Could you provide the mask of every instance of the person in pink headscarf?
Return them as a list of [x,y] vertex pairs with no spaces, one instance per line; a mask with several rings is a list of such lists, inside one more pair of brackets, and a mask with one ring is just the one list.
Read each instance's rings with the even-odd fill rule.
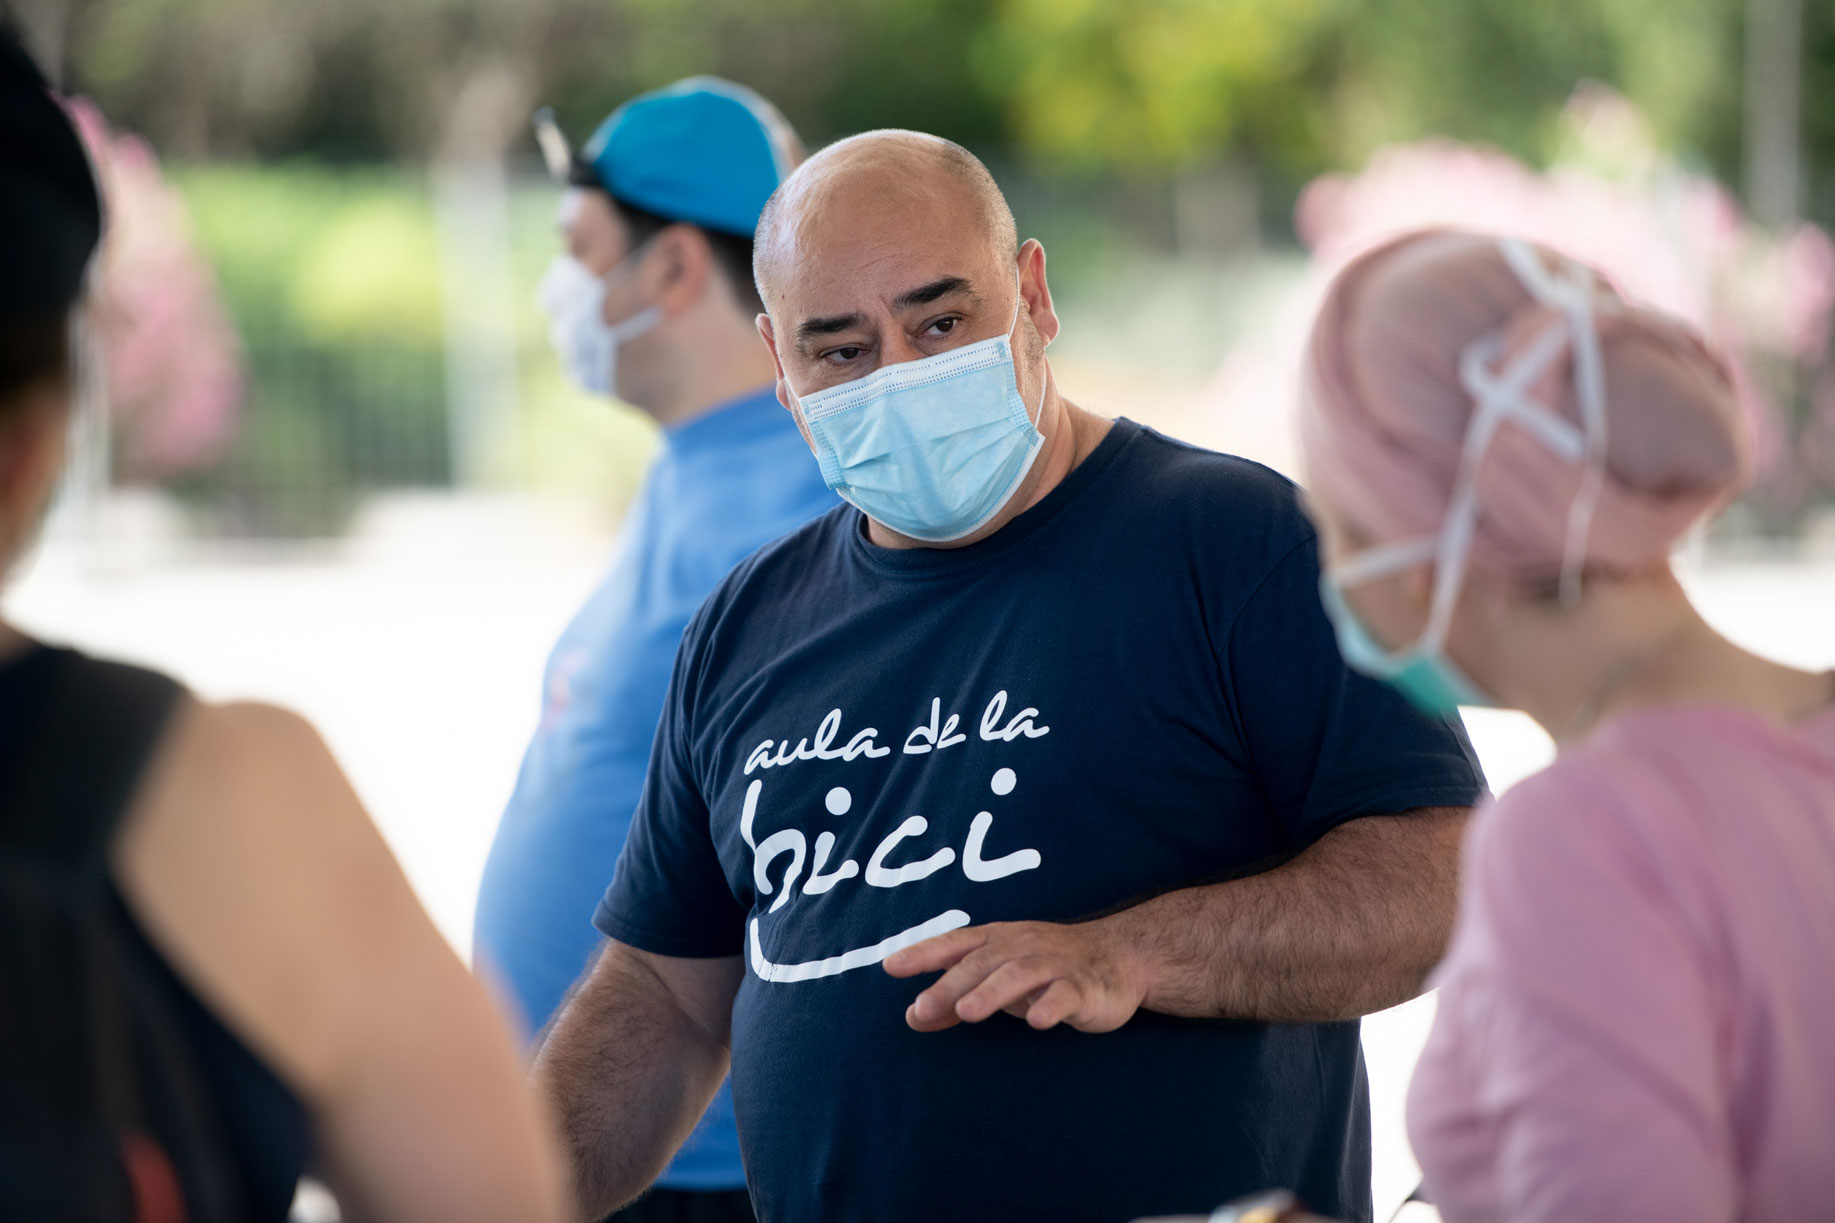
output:
[[1805,1220],[1835,1213],[1835,1038],[1835,676],[1790,669],[1733,646],[1691,607],[1669,564],[1677,541],[1741,486],[1748,461],[1727,368],[1682,324],[1626,303],[1590,269],[1525,244],[1438,229],[1395,240],[1356,259],[1332,284],[1308,346],[1301,427],[1314,511],[1325,547],[1323,594],[1348,659],[1431,707],[1477,702],[1526,710],[1559,742],[1558,759],[1477,816],[1465,848],[1461,918],[1438,976],[1439,1015],[1410,1092],[1409,1129],[1430,1190],[1448,1220]]

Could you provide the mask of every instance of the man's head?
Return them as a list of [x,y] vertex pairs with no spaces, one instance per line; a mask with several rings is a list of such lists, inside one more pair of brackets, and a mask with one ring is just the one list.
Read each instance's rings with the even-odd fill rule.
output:
[[[987,169],[970,152],[942,138],[908,131],[876,131],[853,137],[825,148],[792,174],[766,204],[755,241],[754,272],[765,310],[757,324],[777,362],[780,400],[795,413],[801,399],[890,367],[1011,333],[1018,391],[1047,441],[1064,421],[1063,403],[1049,389],[1043,349],[1059,330],[1046,281],[1044,251],[1034,239],[1019,244],[1012,212]],[[964,543],[990,534],[1027,503],[1028,487],[1022,486],[1002,513]]]
[[564,166],[568,187],[556,216],[565,250],[602,289],[597,320],[618,335],[615,387],[607,370],[584,371],[587,381],[654,413],[679,396],[685,361],[719,359],[739,344],[738,357],[751,357],[750,320],[760,306],[751,278],[752,233],[764,202],[802,155],[793,132],[777,111],[751,90],[714,78],[701,76],[640,96],[616,110]]

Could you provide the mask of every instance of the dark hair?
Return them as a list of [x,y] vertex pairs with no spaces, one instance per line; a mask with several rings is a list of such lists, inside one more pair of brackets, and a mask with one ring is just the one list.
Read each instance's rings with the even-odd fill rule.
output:
[[753,241],[751,237],[737,235],[656,214],[623,201],[609,191],[589,164],[576,159],[568,178],[569,185],[596,190],[604,194],[629,232],[630,246],[634,250],[671,225],[684,224],[692,226],[705,237],[740,309],[755,314],[764,310],[753,279]]
[[68,385],[72,366],[71,311],[80,297],[85,275],[101,236],[101,200],[86,153],[71,120],[51,94],[46,79],[14,34],[10,22],[0,23],[0,261],[7,268],[0,280],[0,414],[10,414],[26,392],[41,386]]
[[0,419],[12,410],[25,392],[42,385],[64,385],[68,383],[72,367],[71,319],[68,311],[15,312],[0,312]]

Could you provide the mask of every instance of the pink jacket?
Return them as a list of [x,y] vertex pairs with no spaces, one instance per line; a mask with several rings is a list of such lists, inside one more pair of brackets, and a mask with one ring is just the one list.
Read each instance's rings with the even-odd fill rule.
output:
[[1410,1090],[1409,1130],[1427,1181],[1448,1222],[1745,1221],[1835,1219],[1835,709],[1790,728],[1730,708],[1678,707],[1624,715],[1479,814],[1466,847],[1461,920],[1439,976],[1439,1015]]

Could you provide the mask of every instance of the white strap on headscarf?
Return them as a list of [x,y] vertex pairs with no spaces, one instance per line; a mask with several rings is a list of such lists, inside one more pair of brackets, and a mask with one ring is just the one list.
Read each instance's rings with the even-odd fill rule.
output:
[[[1581,487],[1569,511],[1559,594],[1565,607],[1578,603],[1590,529],[1606,476],[1606,406],[1602,353],[1594,315],[1595,283],[1589,270],[1578,264],[1562,260],[1562,275],[1551,274],[1534,248],[1516,239],[1499,239],[1498,246],[1510,267],[1535,299],[1561,316],[1536,336],[1501,370],[1494,364],[1506,354],[1506,337],[1500,330],[1473,340],[1459,355],[1460,382],[1475,403],[1445,516],[1436,535],[1379,545],[1336,564],[1330,576],[1344,587],[1433,559],[1436,569],[1428,619],[1417,645],[1444,643],[1467,569],[1478,520],[1478,476],[1486,452],[1504,423],[1516,423],[1562,459],[1585,466]],[[1570,345],[1574,354],[1574,382],[1582,419],[1580,426],[1528,395],[1527,389]]]
[[[1578,603],[1590,529],[1606,477],[1608,427],[1602,350],[1594,310],[1596,287],[1591,271],[1578,263],[1562,260],[1562,276],[1553,276],[1533,247],[1517,239],[1503,239],[1498,245],[1507,263],[1536,300],[1564,315],[1563,320],[1543,335],[1560,337],[1545,357],[1539,352],[1542,336],[1518,362],[1518,366],[1531,366],[1538,375],[1564,342],[1572,347],[1576,399],[1581,413],[1581,431],[1547,406],[1517,398],[1510,414],[1560,456],[1584,464],[1581,487],[1569,510],[1560,588],[1561,603],[1570,608]],[[1487,370],[1481,361],[1471,362],[1471,376],[1466,376],[1466,362],[1462,359],[1462,373],[1468,389],[1484,409]]]

